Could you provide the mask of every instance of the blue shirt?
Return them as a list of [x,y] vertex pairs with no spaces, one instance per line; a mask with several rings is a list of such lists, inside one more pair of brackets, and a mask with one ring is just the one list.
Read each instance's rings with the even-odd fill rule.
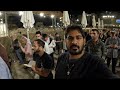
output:
[[12,79],[12,77],[9,69],[7,65],[1,57],[0,58],[0,79]]

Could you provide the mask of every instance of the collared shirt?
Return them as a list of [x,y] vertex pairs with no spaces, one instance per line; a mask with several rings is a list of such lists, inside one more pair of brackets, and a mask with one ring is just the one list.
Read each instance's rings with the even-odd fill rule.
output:
[[[118,49],[120,49],[120,38],[116,37],[114,38],[111,37],[107,38],[107,39],[105,43],[107,50],[107,57],[112,58],[117,58],[118,56]],[[111,48],[110,49],[110,45],[117,45],[119,47],[117,48],[113,48],[115,49]]]
[[102,57],[105,53],[105,44],[100,40],[97,41],[96,44],[94,44],[92,39],[88,41],[86,45],[86,51],[94,55],[96,55],[100,57]]

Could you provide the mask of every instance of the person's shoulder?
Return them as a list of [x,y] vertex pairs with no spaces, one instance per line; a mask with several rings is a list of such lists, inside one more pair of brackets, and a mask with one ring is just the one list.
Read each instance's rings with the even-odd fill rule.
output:
[[120,40],[120,37],[117,37],[118,40]]
[[45,47],[48,47],[48,43],[44,41],[45,45]]
[[63,53],[58,57],[63,57],[69,55],[69,52],[65,52]]
[[44,58],[47,58],[52,59],[50,55],[45,52],[44,53]]
[[49,53],[48,55],[45,51],[43,55],[43,56],[48,57],[49,57]]
[[6,50],[6,49],[3,44],[0,43],[0,51],[5,52]]
[[102,62],[104,62],[104,59],[100,58],[99,56],[88,53],[87,54],[86,58],[88,58],[86,60],[88,61],[86,62],[95,63],[93,64],[97,63],[95,64]]
[[100,44],[104,44],[104,43],[101,39],[99,42]]
[[4,48],[3,44],[0,43],[0,47]]
[[92,43],[92,39],[91,39],[87,41],[87,45],[88,44]]
[[2,57],[0,55],[0,65],[1,67],[6,65],[6,64]]
[[113,38],[109,37],[105,40],[109,40]]
[[63,61],[67,60],[68,56],[69,58],[69,53],[67,52],[65,52],[61,54],[58,58],[60,60],[65,60]]
[[90,54],[93,60],[103,60],[103,59],[96,55]]

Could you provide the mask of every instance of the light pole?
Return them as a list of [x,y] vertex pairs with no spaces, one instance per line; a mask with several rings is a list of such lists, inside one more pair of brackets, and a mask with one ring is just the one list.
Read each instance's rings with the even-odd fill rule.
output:
[[8,31],[8,27],[7,16],[7,12],[5,10],[5,19],[6,31],[9,36]]
[[54,27],[54,23],[53,18],[54,20],[55,15],[51,15],[52,21],[52,27]]
[[56,17],[54,17],[55,26],[54,24],[55,28],[57,26],[56,23]]

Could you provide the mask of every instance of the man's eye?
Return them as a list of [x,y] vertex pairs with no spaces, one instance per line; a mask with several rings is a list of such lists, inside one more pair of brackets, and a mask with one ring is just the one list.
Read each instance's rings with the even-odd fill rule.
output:
[[73,40],[73,37],[68,37],[68,40]]
[[82,39],[82,36],[77,36],[79,37],[75,37],[78,39]]

